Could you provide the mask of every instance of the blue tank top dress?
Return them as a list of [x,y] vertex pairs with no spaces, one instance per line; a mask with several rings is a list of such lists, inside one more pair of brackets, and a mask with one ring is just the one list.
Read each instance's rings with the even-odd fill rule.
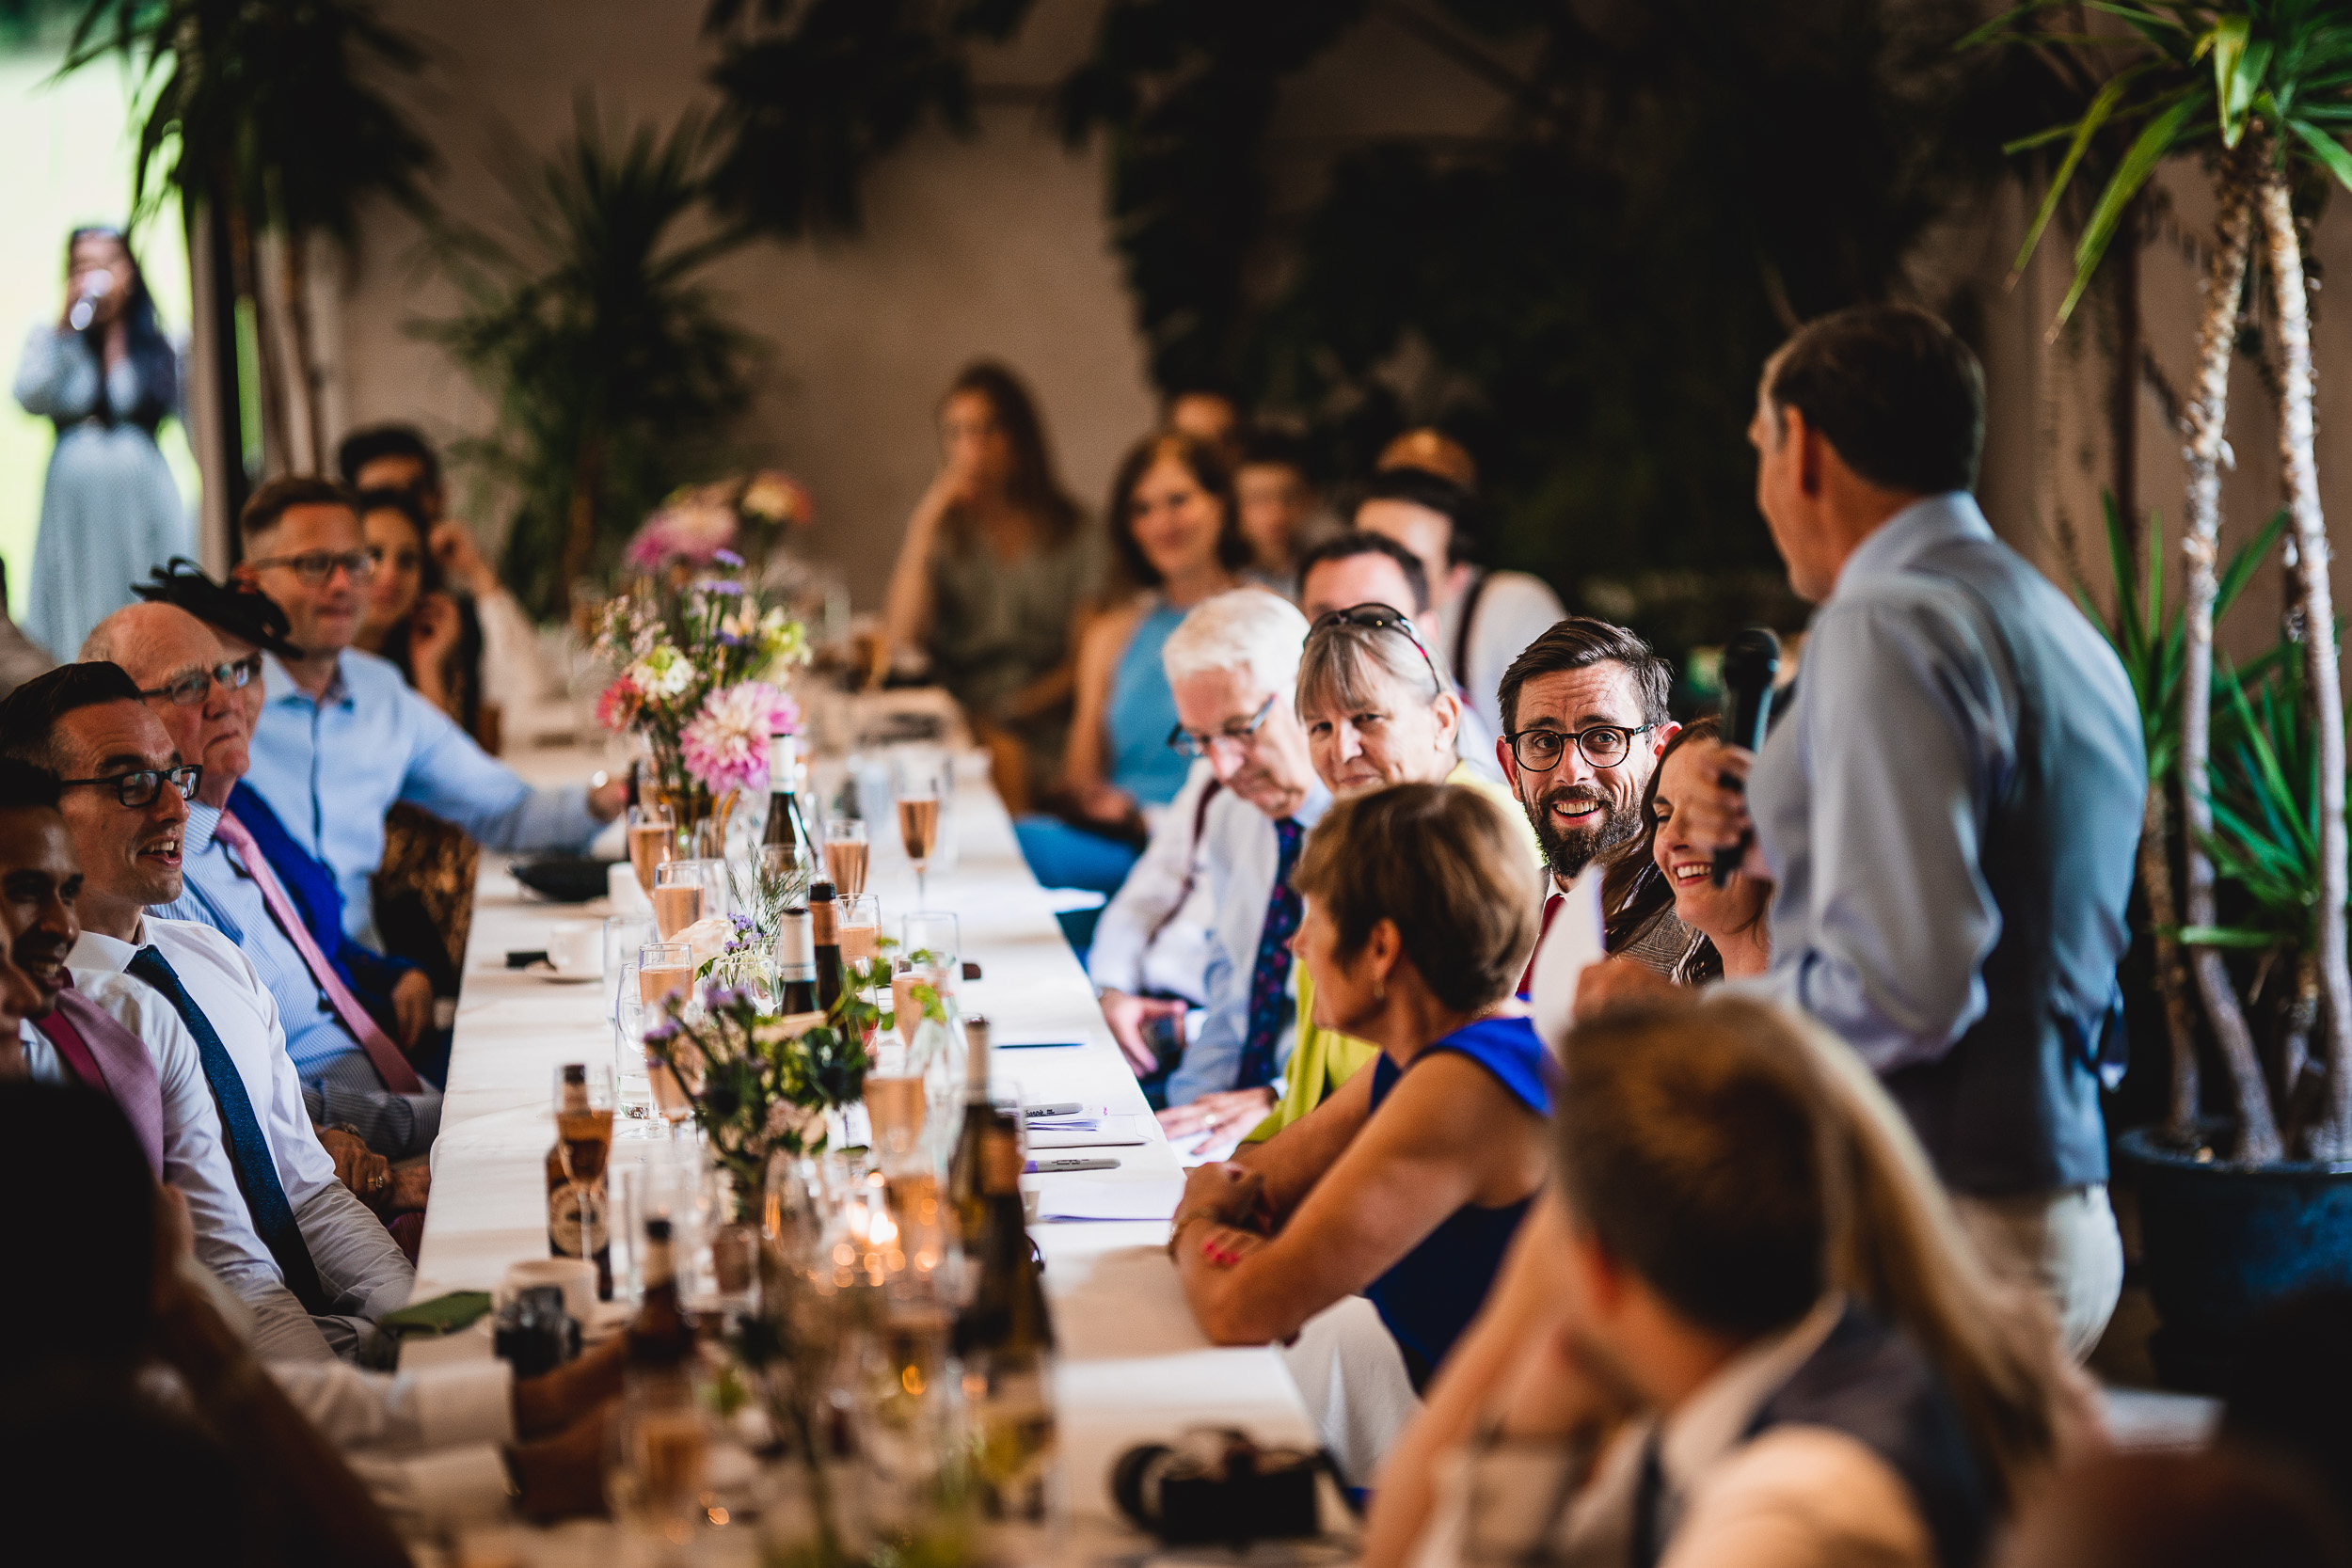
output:
[[[1516,1231],[1532,1204],[1533,1197],[1499,1207],[1465,1206],[1454,1212],[1364,1291],[1401,1349],[1417,1391],[1422,1389],[1484,1301]],[[1539,1117],[1550,1116],[1549,1056],[1530,1018],[1483,1019],[1441,1038],[1414,1059],[1416,1064],[1441,1051],[1468,1056],[1494,1076],[1512,1098]],[[1371,1102],[1374,1116],[1404,1073],[1385,1052],[1375,1058]]]
[[1168,805],[1183,787],[1191,764],[1166,744],[1178,721],[1173,696],[1161,661],[1162,647],[1185,615],[1184,610],[1161,602],[1139,623],[1114,673],[1106,704],[1109,782],[1146,805]]

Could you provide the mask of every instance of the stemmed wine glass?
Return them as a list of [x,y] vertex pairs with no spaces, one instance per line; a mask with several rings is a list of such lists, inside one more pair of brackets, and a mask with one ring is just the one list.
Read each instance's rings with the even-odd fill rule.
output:
[[837,817],[827,820],[824,831],[823,853],[826,868],[839,897],[853,900],[865,895],[870,850],[867,824],[861,818]]
[[917,906],[928,906],[927,876],[929,861],[937,848],[946,783],[945,770],[940,759],[932,753],[914,752],[900,754],[894,763],[896,807],[902,845],[917,877]]

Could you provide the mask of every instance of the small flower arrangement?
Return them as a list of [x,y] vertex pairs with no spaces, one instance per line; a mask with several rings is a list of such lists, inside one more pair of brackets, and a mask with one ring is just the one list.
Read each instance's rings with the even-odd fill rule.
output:
[[732,1175],[740,1218],[748,1218],[761,1199],[769,1159],[779,1152],[796,1155],[821,1152],[827,1146],[832,1114],[860,1100],[870,1060],[866,1042],[881,1015],[862,994],[876,979],[877,965],[855,966],[842,995],[828,1015],[776,1016],[769,1011],[751,987],[710,983],[693,1000],[675,993],[666,1000],[662,1018],[645,1032],[644,1047],[673,1072],[689,1096],[694,1119],[708,1140],[713,1156]]
[[707,565],[722,552],[759,556],[787,529],[808,526],[814,519],[814,507],[806,489],[787,473],[771,468],[674,491],[624,546],[623,562],[639,571],[656,571],[674,562]]
[[620,672],[596,703],[597,720],[610,731],[636,733],[647,741],[657,785],[684,823],[723,815],[738,796],[766,789],[770,736],[798,731],[800,708],[782,685],[810,655],[804,627],[779,607],[769,606],[744,578],[742,558],[722,547],[699,562],[670,557],[666,570],[616,595],[603,610],[596,641],[596,653]]

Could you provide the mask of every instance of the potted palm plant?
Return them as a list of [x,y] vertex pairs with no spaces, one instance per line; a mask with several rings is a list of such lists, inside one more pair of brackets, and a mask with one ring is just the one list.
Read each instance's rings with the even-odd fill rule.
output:
[[[2214,182],[2217,213],[2204,282],[2194,392],[2184,420],[2188,477],[2175,752],[2185,873],[2177,939],[2189,955],[2196,997],[2228,1074],[2230,1114],[2219,1125],[2200,1122],[2194,1099],[2176,1101],[2170,1126],[2124,1134],[2121,1144],[2138,1168],[2143,1245],[2163,1329],[2158,1364],[2181,1381],[2210,1380],[2253,1311],[2273,1298],[2318,1282],[2352,1283],[2352,975],[2346,974],[2344,728],[2325,528],[2316,482],[2307,278],[2291,194],[2297,181],[2352,182],[2352,159],[2339,135],[2352,120],[2352,33],[2340,6],[2280,0],[2217,5],[2154,0],[2100,6],[2119,29],[2092,40],[2042,25],[2056,0],[2035,0],[1962,40],[2039,48],[2093,46],[2112,50],[2113,69],[2074,119],[2010,148],[2065,147],[2025,248],[2029,256],[2092,138],[2122,127],[2130,138],[2084,225],[2060,323],[2083,295],[2130,203],[2165,161],[2197,157]],[[2224,757],[2214,758],[2214,625],[2224,584],[2217,564],[2228,374],[2255,259],[2270,288],[2291,588],[2290,639],[2258,693],[2227,680]],[[2267,1070],[2226,954],[2234,949],[2267,953],[2250,988],[2288,951],[2298,982],[2286,1027],[2317,1044],[2288,1083]],[[2251,924],[2218,919],[2217,869],[2251,913]]]

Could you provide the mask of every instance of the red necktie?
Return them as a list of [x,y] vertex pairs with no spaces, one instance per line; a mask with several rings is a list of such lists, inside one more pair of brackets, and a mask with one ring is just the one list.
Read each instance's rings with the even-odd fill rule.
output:
[[1564,900],[1564,895],[1556,887],[1548,893],[1541,918],[1538,938],[1517,990],[1517,994],[1522,997],[1531,995],[1535,973],[1536,963],[1545,938]]
[[35,1021],[36,1024],[84,1085],[103,1094],[111,1094],[111,1090],[96,1059],[72,1021],[59,1010],[53,1010],[49,1015]]
[[273,917],[294,945],[341,1021],[359,1043],[389,1091],[411,1095],[424,1092],[424,1085],[396,1044],[386,1036],[342,981],[314,940],[248,831],[224,808],[215,830],[215,834],[239,854],[246,874],[256,883]]

